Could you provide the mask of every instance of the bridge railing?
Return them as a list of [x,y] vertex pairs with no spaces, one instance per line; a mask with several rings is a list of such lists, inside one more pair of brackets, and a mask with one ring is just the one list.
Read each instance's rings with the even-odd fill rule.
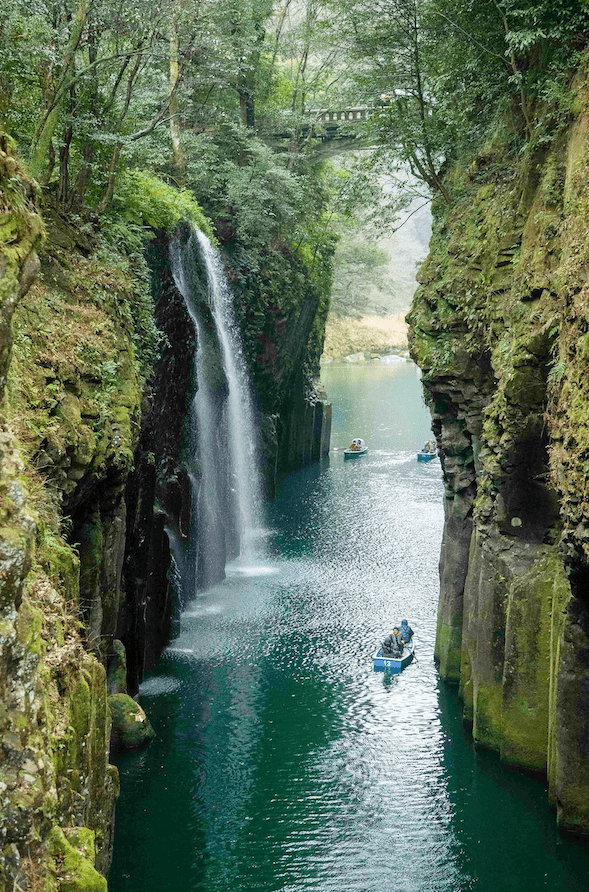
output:
[[372,107],[364,106],[357,106],[349,108],[336,110],[330,109],[315,109],[309,110],[309,114],[312,115],[317,123],[339,123],[366,120],[373,111]]
[[[376,110],[371,106],[360,105],[341,109],[307,109],[307,120],[296,128],[299,133],[306,135],[311,131],[312,135],[324,141],[349,137],[354,138],[353,128],[348,126],[367,120]],[[292,131],[285,128],[286,130],[272,133],[274,139],[292,139]]]

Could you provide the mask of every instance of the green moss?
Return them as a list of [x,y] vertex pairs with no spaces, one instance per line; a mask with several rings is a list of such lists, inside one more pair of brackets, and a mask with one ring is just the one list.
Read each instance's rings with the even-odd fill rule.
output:
[[53,583],[65,596],[67,602],[71,605],[77,605],[79,594],[79,557],[74,548],[46,524],[38,524],[36,546],[34,557],[35,563],[45,572]]
[[472,726],[474,718],[474,692],[472,679],[465,681],[461,675],[461,680],[459,690],[463,703],[463,721],[465,725]]
[[474,714],[474,691],[472,677],[472,671],[471,652],[473,652],[474,643],[468,632],[463,632],[460,669],[459,694],[463,701],[463,718],[465,723],[472,725]]
[[107,892],[107,880],[97,872],[93,865],[86,856],[87,852],[93,848],[91,838],[94,834],[87,828],[79,828],[71,836],[72,841],[79,842],[83,852],[74,846],[66,837],[62,829],[58,827],[53,827],[49,839],[49,850],[56,861],[60,875],[59,884],[60,892]]
[[548,707],[549,711],[548,734],[547,770],[549,785],[549,793],[554,803],[557,799],[557,777],[558,749],[557,734],[558,728],[557,711],[558,678],[560,666],[560,652],[567,614],[567,607],[571,597],[571,587],[564,571],[555,576],[552,594],[552,606],[550,636],[550,679]]
[[112,211],[107,214],[104,224],[108,231],[109,224],[114,229],[115,221],[142,227],[148,227],[152,230],[164,229],[172,234],[180,222],[185,220],[195,225],[210,238],[214,238],[211,224],[196,200],[192,192],[175,187],[156,176],[150,170],[127,170],[118,180]]
[[[120,463],[122,472],[131,466],[130,456],[136,445],[142,388],[134,342],[139,337],[134,310],[141,301],[145,284],[133,275],[128,261],[119,256],[119,266],[97,254],[87,258],[58,251],[43,258],[42,277],[21,302],[13,316],[14,358],[8,379],[8,399],[15,430],[27,458],[31,458],[69,496],[78,481],[102,475],[106,457],[112,466]],[[149,374],[148,353],[153,359],[155,348],[155,333],[149,344],[144,340],[141,350],[144,378]],[[153,324],[153,309],[150,304],[148,315]]]
[[476,680],[473,684],[473,738],[478,745],[487,748],[500,751],[503,744],[502,691],[500,684],[489,684]]
[[445,681],[458,682],[460,678],[462,647],[462,613],[455,613],[450,624],[438,614],[435,650],[434,656],[438,664],[440,675]]
[[30,653],[38,656],[42,653],[43,645],[41,634],[43,622],[43,615],[42,611],[31,603],[29,599],[25,597],[22,602],[18,614],[16,625],[17,636],[20,642],[26,649]]
[[114,639],[108,665],[108,690],[109,694],[127,693],[127,679],[126,656],[124,645],[120,640]]
[[538,559],[527,572],[514,579],[509,588],[506,638],[506,655],[503,688],[502,728],[504,740],[501,750],[502,757],[505,761],[545,771],[547,763],[551,674],[554,670],[551,658],[551,625],[554,607],[553,603],[555,591],[567,581],[561,561],[555,552],[549,552]]
[[[128,327],[112,303],[100,310],[90,296],[93,259],[56,252],[44,260],[43,278],[2,318],[13,325],[0,336],[0,382],[7,369],[11,336],[14,342],[8,392],[0,392],[3,479],[0,488],[0,525],[10,562],[3,565],[10,577],[2,595],[18,607],[1,622],[5,640],[5,663],[27,692],[22,708],[8,699],[0,711],[2,735],[10,734],[30,756],[30,765],[25,762],[26,786],[4,792],[5,805],[22,811],[22,827],[31,828],[22,840],[23,873],[30,861],[30,888],[74,892],[106,892],[106,882],[94,868],[94,826],[104,842],[109,838],[105,831],[117,786],[105,764],[109,732],[104,671],[82,649],[77,615],[79,560],[63,534],[68,528],[61,511],[81,469],[89,463],[99,431],[111,424],[111,408],[117,404],[116,384],[109,361],[116,363],[129,385],[122,399],[139,407],[140,386]],[[38,242],[43,227],[34,207],[34,191],[13,162],[8,183],[4,176],[11,158],[0,153],[0,301],[14,298],[24,261]],[[117,447],[130,451],[135,434],[129,422],[127,438],[110,430],[109,454],[116,474]],[[87,826],[65,834],[58,826],[77,822],[82,805]],[[110,278],[111,293],[116,292],[111,271],[99,267],[96,278]],[[53,852],[47,854],[40,843],[49,837]],[[6,246],[4,237],[20,239],[20,243]],[[25,276],[36,270],[28,261]],[[0,133],[0,149],[6,143]]]
[[566,789],[562,794],[565,798],[565,802],[559,801],[557,808],[557,821],[560,829],[576,835],[581,834],[589,838],[589,784],[572,784],[566,784]]
[[95,832],[88,827],[75,827],[71,828],[64,828],[64,833],[69,843],[82,854],[89,861],[93,864],[95,859]]
[[78,534],[80,543],[78,547],[81,565],[80,580],[80,590],[82,597],[82,610],[87,621],[87,613],[91,608],[94,599],[99,591],[101,586],[103,539],[103,527],[100,515],[97,510],[94,515],[81,527]]
[[71,714],[72,724],[75,734],[76,740],[82,742],[87,738],[89,728],[90,728],[92,716],[92,701],[90,687],[87,678],[79,676],[71,696]]

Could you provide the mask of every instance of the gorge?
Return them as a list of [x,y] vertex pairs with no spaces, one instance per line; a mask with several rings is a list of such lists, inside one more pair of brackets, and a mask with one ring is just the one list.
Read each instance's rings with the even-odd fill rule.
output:
[[[383,709],[395,727],[394,692],[409,711],[420,669],[397,685],[376,690],[363,676],[360,644],[389,619],[386,609],[418,614],[428,666],[422,739],[432,727],[435,753],[447,752],[440,714],[461,715],[485,766],[490,753],[544,785],[559,832],[578,841],[566,850],[572,884],[582,875],[589,831],[589,447],[587,229],[589,98],[589,13],[584,2],[489,0],[471,7],[454,0],[387,0],[377,17],[370,0],[219,0],[143,1],[131,9],[103,0],[39,4],[9,0],[0,16],[0,890],[105,892],[112,855],[119,771],[128,750],[141,750],[155,735],[144,695],[186,633],[206,652],[234,652],[234,628],[215,625],[218,602],[241,617],[247,687],[220,687],[199,664],[203,689],[222,690],[245,721],[234,725],[229,707],[214,714],[253,750],[274,740],[271,724],[291,723],[293,796],[299,795],[297,764],[314,778],[306,749],[320,754],[322,797],[335,779],[323,757],[332,750],[358,782],[342,784],[350,833],[356,798],[366,816],[376,780],[393,796],[388,773],[403,770],[381,747],[377,772],[358,754],[375,730],[366,705]],[[385,368],[374,409],[374,455],[366,479],[335,474],[342,441],[330,443],[331,403],[319,378],[337,240],[356,224],[368,226],[381,171],[409,171],[432,209],[433,233],[408,319],[410,353],[419,369],[441,461],[443,494],[432,477],[417,477],[409,456],[422,443],[403,438],[423,407],[396,402],[394,435],[388,393],[406,378]],[[414,813],[415,826],[443,827],[439,859],[417,858],[405,881],[471,889],[479,874],[465,869],[443,792],[435,786],[440,811]],[[377,146],[369,161],[332,166],[321,153],[320,109],[357,106],[365,96],[364,143]],[[366,881],[360,848],[353,857],[332,838],[354,892],[391,875],[376,846],[367,856],[375,870]],[[247,574],[262,535],[271,543],[262,569],[279,577],[266,587]],[[214,770],[249,794],[236,749]],[[373,545],[355,542],[353,495],[364,506]],[[280,511],[282,489],[299,485],[312,501],[292,499],[302,523]],[[401,190],[379,214],[384,227],[414,199]],[[434,536],[421,538],[420,509],[441,523],[432,563]],[[330,889],[330,878],[305,866],[298,878]],[[441,545],[437,630],[432,575]],[[334,646],[327,655],[315,639],[314,622]],[[282,671],[255,668],[271,652]],[[317,839],[300,833],[320,866]],[[297,713],[298,683],[312,696]],[[324,666],[327,690],[315,686],[318,665]],[[339,676],[339,628],[347,648]],[[338,416],[338,436],[356,436]],[[206,706],[199,702],[199,727],[205,733]],[[406,753],[423,753],[408,734]],[[213,871],[209,892],[225,881]],[[338,369],[326,372],[338,393]],[[415,599],[389,594],[403,586]],[[300,681],[290,676],[292,653]]]
[[423,369],[445,473],[447,516],[441,563],[441,589],[437,650],[442,677],[459,682],[467,719],[478,744],[500,751],[503,762],[547,774],[551,799],[563,829],[584,834],[587,820],[586,757],[585,634],[585,388],[582,367],[584,329],[584,233],[582,208],[585,194],[584,88],[579,80],[575,120],[550,149],[539,149],[539,155],[505,168],[500,135],[459,178],[463,197],[448,214],[437,217],[429,258],[420,273],[423,284],[411,314],[414,354]]

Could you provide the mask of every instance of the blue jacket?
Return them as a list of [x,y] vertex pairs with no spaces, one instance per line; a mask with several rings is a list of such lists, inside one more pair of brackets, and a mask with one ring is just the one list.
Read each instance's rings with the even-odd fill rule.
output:
[[400,630],[400,636],[405,643],[409,643],[414,634],[412,629],[409,626],[406,620],[403,620],[399,628]]

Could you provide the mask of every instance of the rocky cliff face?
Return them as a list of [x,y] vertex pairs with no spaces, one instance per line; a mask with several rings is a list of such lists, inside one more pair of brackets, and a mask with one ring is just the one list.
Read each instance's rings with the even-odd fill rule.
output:
[[557,133],[551,144],[530,148],[524,159],[511,151],[509,134],[497,135],[468,169],[453,172],[451,206],[435,206],[433,237],[410,318],[412,353],[420,366],[443,466],[446,514],[440,569],[441,583],[436,652],[443,678],[459,684],[466,717],[478,745],[498,750],[504,762],[545,774],[562,830],[589,835],[589,421],[588,364],[589,314],[587,214],[589,187],[589,96],[584,75],[576,83],[574,121]]
[[[45,207],[45,224],[38,210],[36,189],[19,166],[7,137],[0,133],[0,888],[105,892],[119,775],[109,761],[109,747],[142,746],[152,733],[144,713],[130,697],[171,636],[179,598],[171,561],[170,536],[185,540],[191,527],[190,487],[182,456],[187,408],[194,393],[193,366],[195,331],[170,273],[168,237],[161,232],[148,246],[152,295],[130,259],[116,255]],[[326,310],[298,267],[292,291],[283,281],[281,296],[269,298],[257,281],[238,291],[240,315],[255,375],[270,491],[278,468],[290,467],[318,457],[328,449],[328,408],[313,389],[313,371],[318,364]]]
[[266,268],[253,272],[246,257],[233,238],[221,246],[235,300],[235,305],[244,335],[244,348],[252,376],[257,405],[261,417],[263,465],[269,493],[273,495],[276,474],[292,470],[328,455],[331,429],[331,407],[319,379],[329,300],[331,269],[322,271],[312,280],[304,267],[285,245],[280,252],[268,252]]
[[124,571],[125,599],[118,613],[117,638],[123,642],[126,654],[128,690],[135,694],[146,670],[156,663],[163,647],[169,640],[179,612],[179,590],[175,584],[171,564],[170,534],[183,540],[189,535],[191,510],[190,483],[181,459],[185,425],[195,385],[192,377],[196,335],[186,307],[174,284],[169,263],[169,238],[161,231],[147,247],[156,326],[161,334],[160,357],[155,365],[148,393],[144,402],[141,432],[127,491],[128,520]]
[[[198,478],[199,466],[190,452],[189,407],[195,388],[193,361],[197,336],[188,310],[172,279],[169,238],[161,233],[148,247],[156,321],[166,346],[157,364],[129,490],[132,511],[125,573],[127,597],[119,614],[118,637],[125,643],[130,687],[135,691],[144,669],[150,667],[170,633],[177,593],[168,577],[170,565],[169,534],[183,555],[195,546],[188,541],[194,530],[192,519],[198,513],[192,499],[198,499],[199,486],[193,491],[189,477]],[[286,255],[286,262],[262,272],[251,273],[247,254],[240,248],[233,233],[223,244],[223,259],[229,277],[252,380],[253,395],[260,434],[260,461],[268,495],[273,495],[277,474],[323,457],[329,450],[331,410],[317,377],[327,310],[326,303],[292,256]],[[178,248],[185,256],[193,300],[203,321],[208,370],[216,401],[224,402],[228,393],[210,308],[207,275],[196,241],[190,238],[190,227],[184,226],[177,232]],[[218,566],[212,566],[210,555],[206,564],[214,579],[224,578],[224,560],[220,554]],[[198,577],[190,584],[193,589],[203,584]],[[226,539],[231,539],[232,530],[226,530]]]

